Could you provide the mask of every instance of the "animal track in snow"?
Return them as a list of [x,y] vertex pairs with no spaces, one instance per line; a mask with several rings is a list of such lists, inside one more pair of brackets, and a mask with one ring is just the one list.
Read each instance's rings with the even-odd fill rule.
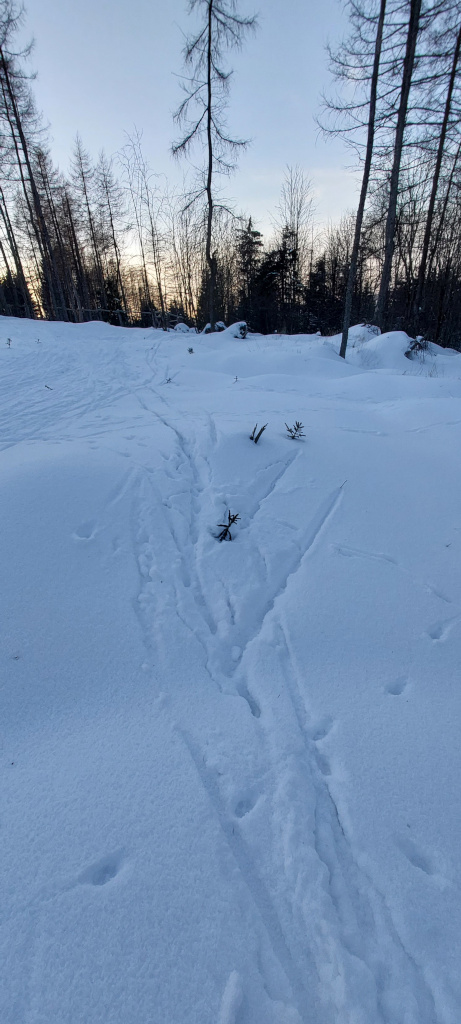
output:
[[78,540],[91,540],[94,538],[96,531],[96,522],[93,520],[89,520],[84,522],[77,527],[73,533],[73,537]]
[[444,641],[448,636],[454,624],[460,618],[457,616],[447,620],[443,620],[435,624],[427,630],[428,636],[434,641]]
[[333,719],[328,716],[319,721],[316,725],[311,728],[310,733],[311,739],[316,743],[321,741],[327,737],[335,724]]
[[315,759],[317,766],[324,777],[329,777],[332,773],[331,765],[329,759],[325,753],[318,748],[317,744],[320,744],[330,733],[334,725],[334,720],[328,716],[320,720],[316,726],[309,730],[311,739],[315,745]]
[[400,676],[385,686],[385,691],[389,694],[398,696],[402,694],[406,688],[409,682],[407,676]]
[[409,835],[395,835],[394,840],[396,845],[412,865],[430,876],[437,873],[436,868],[429,855],[423,852]]
[[318,767],[321,773],[325,777],[331,776],[332,772],[331,766],[329,760],[326,755],[322,753],[317,750],[315,754],[315,759]]
[[123,863],[121,855],[118,853],[107,856],[99,860],[88,868],[80,875],[78,880],[80,884],[87,884],[95,886],[103,886],[113,880],[119,872]]
[[248,689],[245,684],[241,683],[237,688],[237,691],[240,697],[242,697],[247,703],[250,709],[252,715],[256,718],[260,718],[261,714],[261,709],[258,703],[255,699],[250,693]]
[[247,796],[240,799],[236,805],[234,811],[235,816],[241,819],[247,815],[254,807],[256,803],[256,800],[248,796]]

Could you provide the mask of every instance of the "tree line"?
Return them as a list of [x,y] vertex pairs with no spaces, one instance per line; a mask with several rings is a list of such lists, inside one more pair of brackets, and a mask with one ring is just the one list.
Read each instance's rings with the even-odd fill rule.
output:
[[324,101],[328,115],[323,130],[342,134],[362,161],[362,181],[346,287],[341,354],[345,354],[357,282],[364,261],[371,273],[374,299],[373,322],[381,329],[401,326],[414,335],[419,332],[442,344],[460,347],[460,190],[460,90],[461,4],[457,0],[349,0],[350,35],[335,52],[330,52],[331,68],[340,88],[337,95]]
[[231,172],[245,140],[232,137],[226,125],[226,107],[232,74],[225,57],[257,25],[254,18],[240,15],[236,0],[191,0],[189,7],[199,16],[197,33],[185,42],[183,99],[175,118],[182,134],[172,149],[179,158],[192,149],[199,172],[184,192],[174,191],[149,169],[143,154],[141,134],[135,131],[114,159],[102,153],[93,161],[77,137],[67,175],[53,165],[47,135],[35,106],[26,49],[19,53],[15,43],[22,16],[15,0],[0,0],[0,312],[7,315],[80,322],[98,319],[114,324],[169,327],[180,321],[199,328],[246,319],[250,329],[264,333],[343,332],[341,352],[344,356],[351,322],[373,322],[383,329],[400,329],[461,349],[461,159],[459,58],[461,46],[461,0],[350,0],[349,35],[329,57],[337,89],[324,100],[323,131],[341,134],[349,144],[363,176],[357,211],[345,214],[340,223],[320,232],[315,225],[312,186],[301,168],[287,168],[270,238],[264,238],[249,214],[237,216],[223,198],[223,176]]

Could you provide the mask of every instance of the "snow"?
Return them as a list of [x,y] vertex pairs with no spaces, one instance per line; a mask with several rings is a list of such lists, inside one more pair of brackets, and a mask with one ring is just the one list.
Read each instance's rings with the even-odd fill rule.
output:
[[[408,337],[398,332],[378,337],[363,327],[353,328],[346,361],[338,358],[339,337],[196,335],[192,355],[181,333],[115,328],[102,324],[66,325],[0,319],[1,566],[1,887],[2,897],[0,1018],[3,1024],[457,1024],[461,1017],[461,815],[460,776],[461,550],[459,453],[461,440],[461,355],[435,346],[408,361]],[[239,514],[231,543],[218,543],[216,535],[229,510]],[[284,426],[302,421],[306,439],[292,441]],[[269,423],[257,446],[248,439],[255,423]]]

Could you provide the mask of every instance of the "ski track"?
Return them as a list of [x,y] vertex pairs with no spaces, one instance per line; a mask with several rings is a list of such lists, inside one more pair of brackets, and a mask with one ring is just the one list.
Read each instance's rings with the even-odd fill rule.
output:
[[255,868],[250,851],[242,836],[229,819],[223,807],[216,779],[213,774],[204,767],[202,751],[196,747],[191,737],[186,731],[181,731],[182,737],[191,757],[203,787],[209,799],[222,832],[251,898],[263,923],[270,945],[291,986],[296,1007],[304,1024],[313,1024],[312,1018],[307,1009],[309,1002],[309,993],[302,975],[288,947],[273,899],[267,887]]
[[[103,527],[104,514],[129,493],[132,498],[132,542],[139,569],[139,591],[134,605],[143,633],[148,662],[162,645],[162,620],[175,614],[191,643],[198,643],[208,677],[219,691],[247,701],[263,768],[257,800],[262,794],[272,846],[260,852],[250,824],[255,800],[243,796],[231,815],[224,793],[226,780],[207,765],[203,750],[181,718],[181,708],[172,694],[168,713],[184,743],[223,837],[276,957],[291,987],[293,1002],[304,1024],[438,1024],[433,995],[422,971],[405,948],[383,897],[358,861],[353,842],[341,820],[331,743],[334,722],[315,726],[306,699],[305,682],[290,643],[289,629],[283,624],[283,598],[297,573],[324,537],[342,499],[345,485],[334,487],[314,511],[307,527],[296,534],[293,554],[285,560],[283,574],[272,582],[266,556],[258,542],[257,515],[269,503],[302,450],[264,468],[273,475],[263,494],[255,494],[247,509],[248,522],[240,526],[240,543],[249,540],[258,553],[265,594],[248,626],[238,622],[238,611],[229,585],[221,578],[228,620],[221,630],[207,592],[203,566],[209,564],[209,520],[215,494],[212,464],[220,440],[213,417],[206,413],[207,456],[190,420],[182,426],[181,414],[153,383],[132,386],[140,378],[129,369],[126,359],[113,359],[104,388],[91,379],[84,385],[78,365],[64,392],[59,391],[59,360],[54,378],[47,365],[46,381],[53,390],[46,390],[35,369],[26,376],[21,389],[11,397],[9,374],[5,374],[0,390],[4,413],[0,417],[0,450],[25,441],[64,437],[67,425],[79,417],[86,437],[103,444],[107,429],[105,415],[121,397],[133,397],[144,414],[165,429],[174,449],[164,457],[164,474],[174,485],[165,499],[158,476],[148,465],[133,461],[107,500],[98,520],[76,526],[75,539],[84,543]],[[265,636],[268,623],[275,630],[277,659],[296,725],[298,748],[294,756],[291,737],[283,734],[274,741],[272,696],[252,693],[244,668],[245,658],[267,642]],[[236,1024],[242,1002],[242,980],[234,970],[229,976],[222,999],[218,1024]],[[408,570],[388,555],[333,545],[341,556],[377,559],[389,563],[445,603],[452,601],[430,585],[414,578]],[[104,885],[119,870],[116,862],[96,864],[82,875],[81,884]],[[444,641],[459,615],[432,625],[427,634],[434,641]],[[403,854],[428,874],[430,864],[408,841]],[[310,1010],[314,990],[329,987],[330,999]],[[276,872],[263,869],[267,860],[280,871],[277,892],[272,892],[268,881]],[[145,356],[148,373],[157,372],[157,350]],[[387,688],[390,694],[399,695],[408,683],[403,677]],[[298,810],[302,841],[291,823]],[[296,805],[286,800],[286,794],[296,794]],[[369,999],[365,1009],[361,1002],[365,990]],[[228,763],[227,776],[232,777],[232,763]],[[9,431],[14,416],[15,432]]]
[[[247,700],[254,724],[255,738],[266,758],[266,802],[272,813],[278,792],[295,781],[299,801],[314,794],[314,812],[309,831],[287,851],[286,846],[292,808],[283,806],[270,823],[275,845],[269,856],[278,860],[284,872],[277,895],[270,892],[264,879],[260,857],[242,833],[238,822],[246,823],[254,802],[243,799],[232,817],[221,794],[224,783],[207,764],[202,750],[175,712],[175,726],[182,736],[220,828],[263,925],[272,948],[290,984],[294,1003],[304,1024],[337,1021],[343,1024],[399,1024],[400,1018],[394,1004],[394,989],[405,992],[405,1020],[412,1024],[435,1024],[437,1019],[432,994],[420,969],[405,950],[383,898],[356,860],[330,786],[331,762],[321,745],[330,729],[321,730],[314,741],[309,715],[286,632],[279,623],[285,680],[304,751],[293,768],[293,759],[274,750],[273,738],[266,723],[268,709],[251,693],[240,665],[249,649],[259,644],[270,615],[277,621],[286,589],[326,530],[342,498],[344,485],[334,488],[314,513],[282,578],[260,609],[251,630],[236,629],[230,594],[227,590],[228,621],[226,635],[216,638],[217,624],[205,595],[200,573],[200,538],[213,492],[211,461],[200,456],[197,442],[190,441],[168,415],[149,410],[173,435],[176,455],[175,470],[189,492],[188,539],[182,543],[171,523],[168,508],[162,504],[175,555],[172,607],[190,636],[200,643],[208,676],[218,688]],[[303,863],[297,863],[304,844],[314,852],[321,877],[319,901],[324,925],[314,934],[308,909],[312,893],[312,881]],[[250,532],[259,510],[271,498],[299,452],[279,466],[265,493],[254,500],[247,525],[240,533]],[[311,1014],[312,988],[319,975],[330,985],[332,1003]],[[148,601],[142,616],[148,646],[153,602]],[[144,500],[138,508],[139,521],[149,519],[149,502]],[[208,438],[214,447],[217,442],[216,429],[208,422]],[[344,550],[339,553],[367,557],[366,553]],[[366,1011],[362,1005],[364,988],[369,997]],[[152,550],[144,544],[144,556],[152,559]],[[373,556],[395,564],[395,560],[379,554]],[[232,650],[241,649],[232,663]]]
[[[313,783],[315,795],[314,847],[320,862],[324,865],[326,887],[330,904],[330,913],[324,916],[330,920],[333,942],[327,942],[321,961],[328,963],[328,951],[335,947],[337,957],[344,949],[354,965],[359,963],[371,986],[373,998],[371,1008],[374,1014],[367,1019],[361,1001],[341,1020],[369,1022],[373,1020],[382,1022],[397,1021],[392,1010],[393,993],[406,988],[407,1007],[416,1001],[417,1015],[404,1017],[416,1023],[437,1020],[433,997],[422,972],[405,949],[383,898],[370,878],[359,865],[339,811],[330,780],[335,775],[329,759],[321,750],[322,742],[331,732],[332,722],[313,732],[300,673],[284,626],[279,623],[279,634],[285,654],[286,668],[283,677],[288,687],[300,734],[306,746],[305,779],[300,771],[299,788]],[[296,858],[298,847],[292,849],[292,857]],[[340,972],[346,969],[345,964],[337,966]],[[334,989],[333,975],[329,981]],[[341,1013],[347,1013],[345,1006]]]
[[422,580],[416,576],[408,569],[394,558],[381,552],[371,552],[343,545],[334,544],[331,548],[343,557],[358,558],[385,562],[396,568],[400,572],[408,576],[413,583],[421,589],[433,595],[446,604],[453,604],[452,599],[431,584]]

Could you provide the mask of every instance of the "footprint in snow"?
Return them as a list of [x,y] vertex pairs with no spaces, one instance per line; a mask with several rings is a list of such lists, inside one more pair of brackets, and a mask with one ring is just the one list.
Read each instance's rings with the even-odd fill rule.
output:
[[257,801],[257,797],[256,799],[246,796],[239,800],[235,807],[234,812],[235,816],[241,819],[247,815],[254,807]]
[[96,522],[92,519],[81,524],[74,530],[73,537],[78,540],[82,540],[86,541],[94,538],[96,531]]
[[421,850],[411,836],[407,835],[396,835],[394,837],[394,842],[401,852],[413,866],[422,871],[429,876],[434,876],[437,872],[437,868],[431,857],[426,853]]
[[261,708],[256,700],[249,691],[245,684],[241,683],[237,688],[237,692],[239,696],[245,700],[248,706],[253,717],[259,719],[261,715]]
[[104,857],[82,872],[78,879],[79,884],[86,884],[98,887],[103,886],[112,881],[119,872],[123,864],[123,860],[120,852]]
[[335,723],[331,717],[327,716],[324,718],[319,720],[315,725],[311,727],[310,734],[312,740],[316,743],[321,741],[327,737],[332,730]]
[[405,676],[400,676],[385,686],[385,690],[388,694],[393,695],[400,696],[404,692],[408,685],[409,679]]
[[427,630],[428,636],[434,641],[444,641],[448,636],[454,624],[458,620],[459,616],[447,620],[443,620],[435,624]]
[[332,771],[330,762],[326,755],[317,750],[315,754],[316,763],[321,773],[324,777],[328,777],[332,775]]

